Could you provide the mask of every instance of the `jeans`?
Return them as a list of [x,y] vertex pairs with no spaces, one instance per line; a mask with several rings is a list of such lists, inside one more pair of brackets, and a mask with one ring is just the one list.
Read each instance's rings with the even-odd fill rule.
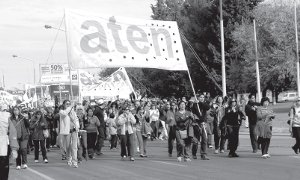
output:
[[249,132],[250,136],[251,144],[253,151],[257,151],[258,147],[257,138],[256,129],[255,131],[256,127],[256,124],[252,125],[254,124],[249,124]]
[[18,140],[19,147],[18,154],[16,161],[16,166],[21,166],[21,164],[27,164],[27,148],[28,140]]
[[141,132],[142,131],[137,131],[135,132],[136,134],[136,143],[139,148],[141,154],[143,154],[144,150],[143,149],[143,138]]
[[294,149],[300,149],[300,127],[292,127],[293,136],[296,140],[296,142],[294,146],[293,145]]
[[207,135],[206,131],[205,126],[201,124],[202,125],[195,125],[193,129],[194,129],[194,133],[195,139],[193,142],[192,149],[192,155],[195,156],[196,156],[198,148],[198,141],[202,140],[201,141],[201,147],[200,154],[202,155],[206,155],[207,143]]
[[35,156],[35,160],[38,160],[39,158],[39,147],[41,147],[42,154],[43,158],[43,160],[47,159],[46,149],[45,144],[45,140],[33,140],[35,148],[34,151]]
[[214,136],[215,148],[216,150],[221,149],[219,150],[224,150],[225,143],[226,139],[224,135],[224,133],[222,133],[222,131],[218,125],[217,127],[214,123]]
[[0,156],[0,172],[1,172],[0,176],[0,180],[8,180],[9,170],[9,149],[10,149],[8,146],[8,151],[7,156]]
[[207,127],[207,140],[208,146],[211,146],[212,145],[213,133],[214,128],[213,123],[214,122],[208,122],[206,123]]
[[111,135],[111,145],[110,149],[115,148],[117,148],[118,138],[119,137],[115,134],[116,135]]
[[78,152],[77,157],[78,155],[78,160],[81,160],[83,155],[84,158],[86,158],[88,153],[87,152],[87,132],[79,132],[78,147]]
[[169,126],[169,131],[168,146],[168,153],[171,154],[172,154],[173,150],[174,140],[176,140],[176,144],[177,150],[178,152],[178,146],[179,142],[178,144],[179,140],[177,139],[176,132],[176,127],[174,126]]
[[101,126],[98,128],[99,132],[98,137],[96,145],[97,154],[100,154],[104,143],[105,133],[106,127]]
[[262,155],[268,154],[268,151],[270,143],[270,138],[264,138],[260,137],[259,136],[258,141],[261,145],[261,149]]
[[126,156],[134,157],[134,134],[128,134],[128,131],[126,131],[125,135],[120,135],[121,147],[121,157]]
[[239,130],[240,126],[235,126],[227,125],[228,138],[228,142],[229,150],[230,150],[229,154],[234,154],[236,152],[239,142]]
[[158,138],[159,126],[160,120],[156,120],[158,121],[152,121],[151,124],[150,124],[153,131],[152,134],[152,138]]
[[177,157],[180,157],[189,158],[188,152],[190,148],[192,140],[192,139],[193,138],[189,137],[185,139],[181,139],[180,136],[180,134],[178,130],[176,130],[176,138],[178,141],[177,153]]
[[97,133],[95,132],[90,132],[92,133],[87,133],[87,145],[88,153],[90,157],[93,157],[94,155],[95,146],[97,138]]
[[70,162],[72,161],[75,164],[77,164],[77,154],[78,146],[77,148],[78,134],[75,132],[73,132],[67,135],[61,135],[62,140],[63,148],[66,152],[66,155],[69,163]]

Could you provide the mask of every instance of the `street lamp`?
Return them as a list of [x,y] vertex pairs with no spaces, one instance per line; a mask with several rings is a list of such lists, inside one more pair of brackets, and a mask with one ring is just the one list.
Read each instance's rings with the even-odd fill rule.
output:
[[17,55],[13,54],[15,55],[12,55],[13,58],[17,58],[32,62],[34,73],[34,85],[36,82],[36,74],[34,61],[30,59],[21,57]]
[[65,30],[51,26],[52,25],[45,25],[44,27],[47,29],[54,29],[65,32]]

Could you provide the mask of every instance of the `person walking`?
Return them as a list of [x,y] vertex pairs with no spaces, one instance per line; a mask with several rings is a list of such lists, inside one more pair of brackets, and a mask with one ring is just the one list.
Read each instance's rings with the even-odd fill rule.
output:
[[29,125],[29,120],[20,114],[20,108],[15,106],[15,107],[12,108],[12,114],[10,119],[14,126],[17,132],[17,138],[19,146],[20,147],[18,151],[18,156],[16,160],[16,169],[19,170],[21,169],[21,164],[22,166],[22,168],[25,169],[28,167],[27,162],[27,145],[29,137],[29,129],[30,123]]
[[178,147],[179,141],[177,138],[176,133],[176,123],[175,119],[176,107],[176,103],[174,102],[168,102],[166,105],[166,112],[167,110],[166,119],[166,123],[168,126],[168,151],[169,157],[172,157],[173,148],[174,144],[175,139],[176,141],[176,147]]
[[300,98],[298,97],[297,101],[294,106],[293,105],[290,111],[290,131],[295,139],[296,141],[295,145],[293,146],[292,147],[292,148],[295,153],[295,154],[299,154],[300,146]]
[[260,103],[256,103],[255,100],[255,96],[252,94],[249,95],[249,100],[246,106],[245,107],[245,112],[248,118],[248,120],[249,126],[248,124],[249,129],[250,139],[253,152],[254,153],[256,153],[259,148],[257,141],[257,134],[255,128],[256,130],[257,118],[257,112],[256,114],[257,109],[260,105]]
[[121,152],[121,156],[123,160],[128,156],[130,159],[130,161],[134,161],[134,147],[135,149],[134,142],[134,137],[133,126],[136,122],[136,120],[130,111],[129,106],[128,108],[127,106],[123,108],[124,112],[119,116],[117,121],[117,125],[120,126],[120,130]]
[[104,145],[105,133],[106,129],[105,116],[105,112],[104,107],[105,107],[103,99],[99,99],[97,102],[97,105],[95,107],[94,114],[98,119],[100,122],[100,127],[98,129],[98,133],[96,147],[96,154],[98,155],[102,155],[102,148]]
[[1,103],[0,106],[0,157],[0,180],[8,180],[9,176],[9,158],[11,154],[14,159],[16,159],[18,155],[17,151],[19,147],[19,145],[17,139],[17,132],[15,128],[13,123],[11,122],[10,115],[7,111],[7,105]]
[[38,163],[39,161],[39,150],[41,149],[42,154],[44,163],[48,163],[47,153],[45,145],[45,141],[46,139],[44,136],[43,130],[44,131],[48,129],[48,127],[47,122],[42,112],[40,111],[36,111],[32,118],[30,122],[30,128],[32,131],[32,139],[34,143],[34,155],[35,163]]
[[177,155],[177,159],[180,163],[181,162],[183,157],[184,159],[184,161],[191,161],[188,152],[190,148],[193,136],[194,135],[193,130],[192,123],[194,120],[194,116],[190,111],[186,111],[186,105],[184,101],[181,101],[179,104],[179,111],[175,113],[176,129],[176,136],[178,140]]
[[261,106],[263,107],[259,107],[257,110],[257,124],[256,128],[258,137],[258,143],[261,144],[262,158],[267,159],[265,158],[270,158],[270,156],[268,152],[271,138],[272,136],[272,121],[274,120],[275,116],[272,109],[269,108],[269,98],[267,97],[263,97],[261,100]]
[[64,100],[62,109],[59,111],[60,117],[60,132],[64,151],[66,151],[67,157],[68,162],[66,163],[70,166],[73,166],[74,168],[78,168],[77,157],[77,152],[78,148],[77,143],[78,140],[79,122],[78,118],[74,110],[74,107],[69,100]]
[[159,118],[160,114],[159,110],[157,109],[157,105],[155,103],[155,102],[151,104],[151,108],[149,112],[150,112],[150,119],[151,127],[153,130],[151,140],[156,139],[158,139],[159,126],[160,122]]

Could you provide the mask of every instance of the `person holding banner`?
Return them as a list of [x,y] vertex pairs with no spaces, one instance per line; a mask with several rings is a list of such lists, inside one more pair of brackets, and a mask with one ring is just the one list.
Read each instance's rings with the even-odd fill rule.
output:
[[59,112],[60,116],[60,132],[62,140],[63,149],[66,151],[68,160],[68,165],[71,166],[73,165],[74,168],[78,168],[77,157],[77,143],[78,139],[79,121],[77,116],[74,110],[74,107],[69,100],[64,100],[62,108]]

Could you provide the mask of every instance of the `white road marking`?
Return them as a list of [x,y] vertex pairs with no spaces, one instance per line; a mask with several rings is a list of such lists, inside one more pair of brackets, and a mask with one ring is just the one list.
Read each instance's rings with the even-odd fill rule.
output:
[[54,180],[54,179],[44,174],[30,168],[27,168],[28,170],[42,177],[43,179],[48,180]]
[[178,164],[165,162],[163,161],[157,161],[151,160],[149,161],[163,164],[171,165],[175,166],[186,167],[187,165]]
[[298,159],[300,159],[300,156],[288,156],[290,157]]

